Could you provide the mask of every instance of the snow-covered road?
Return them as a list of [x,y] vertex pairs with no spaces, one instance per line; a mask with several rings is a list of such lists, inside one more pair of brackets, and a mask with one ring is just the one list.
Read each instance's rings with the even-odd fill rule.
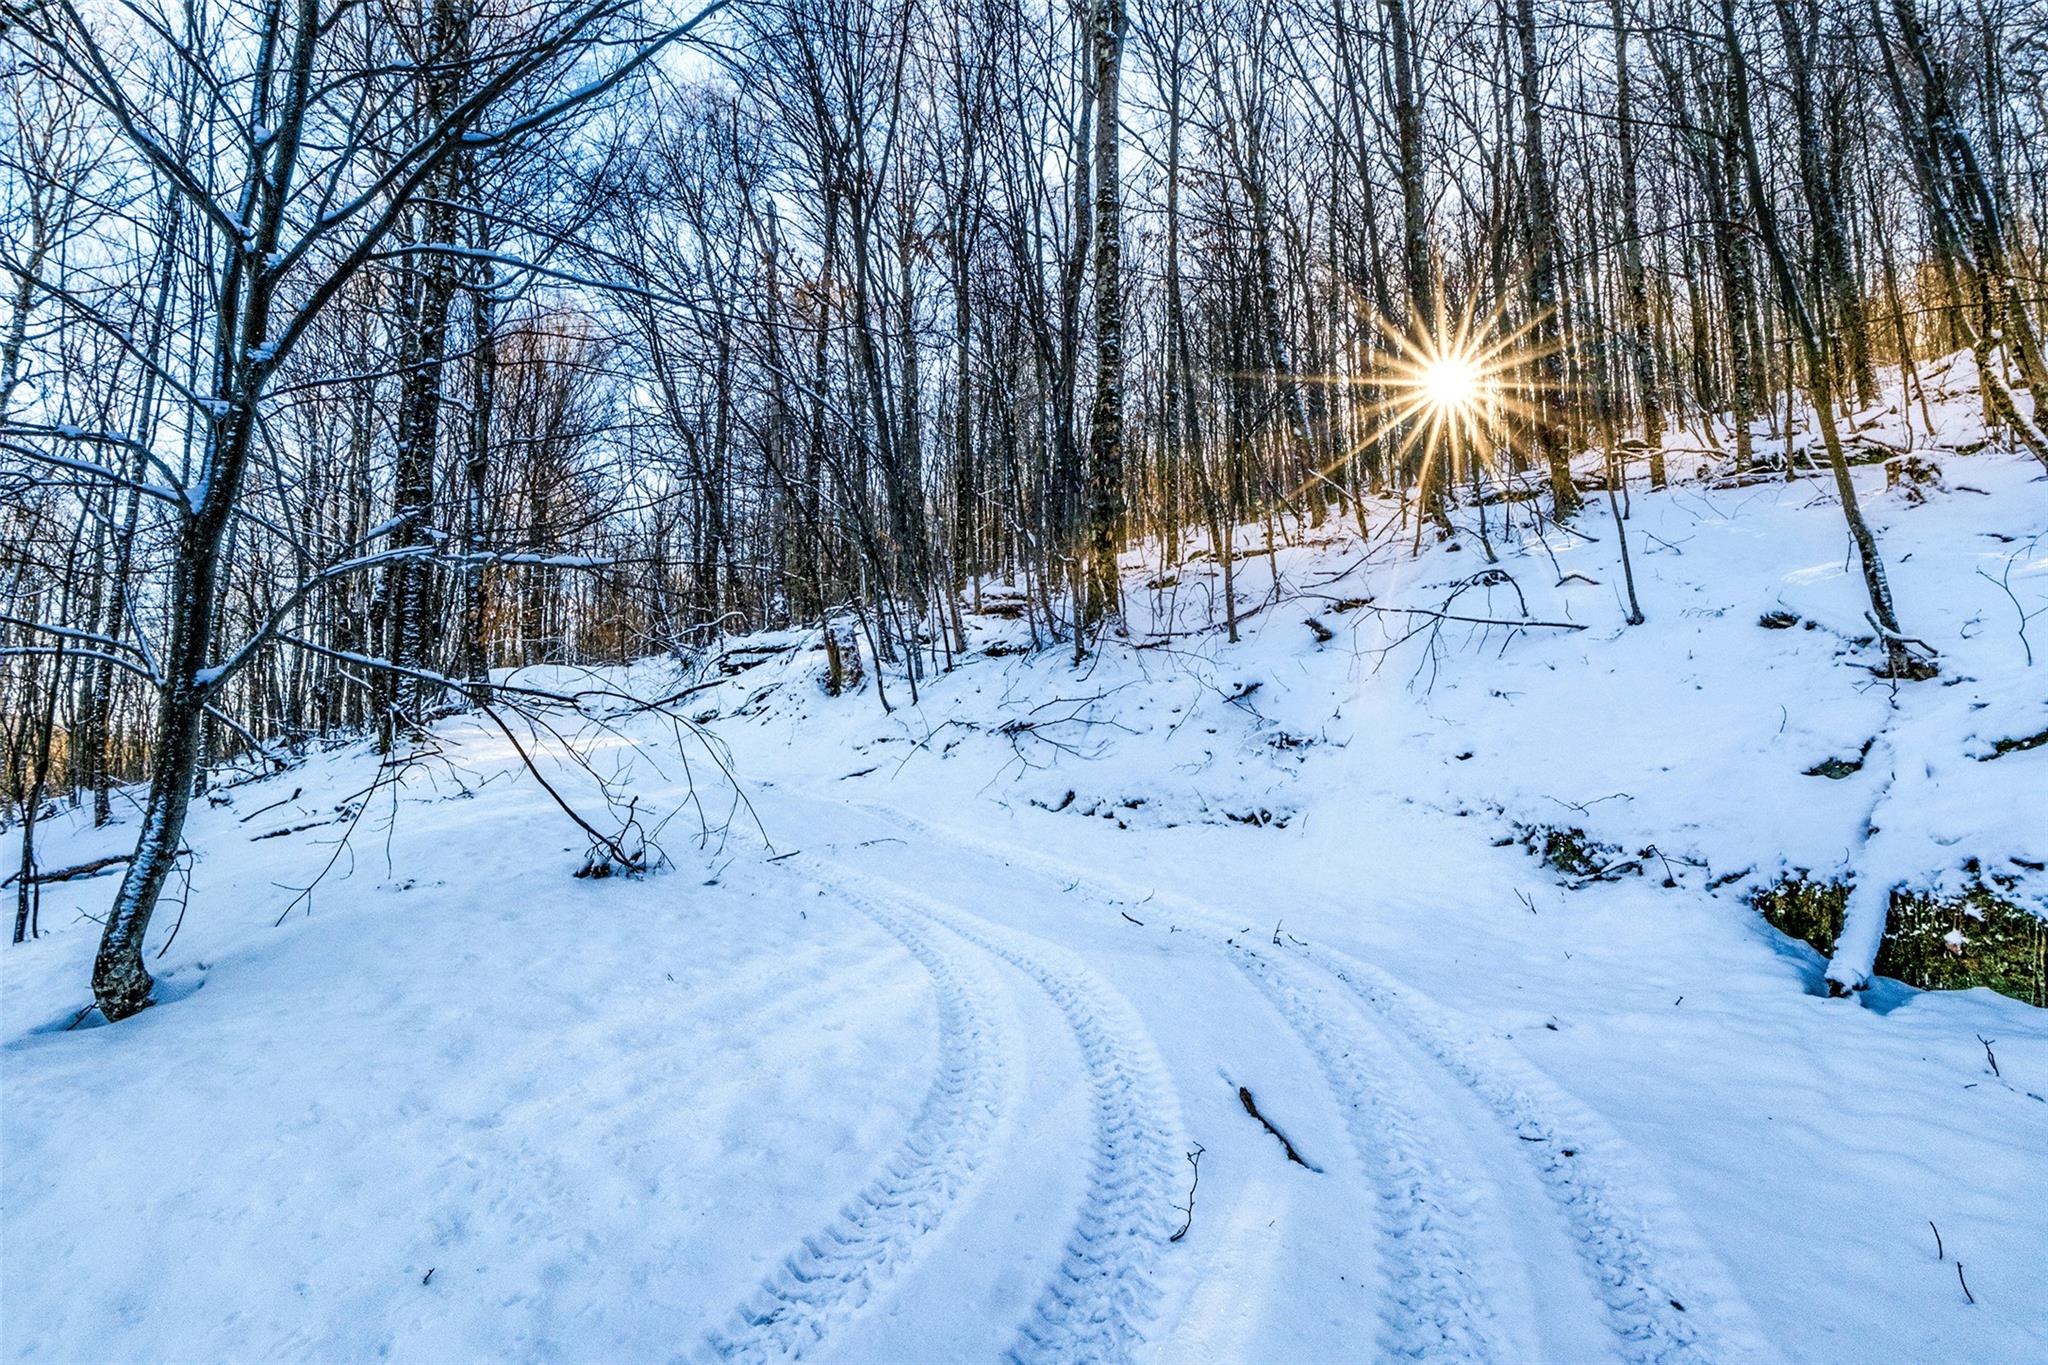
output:
[[[991,1245],[1019,1234],[1005,1201],[981,1207],[973,1174],[1067,1168],[1067,1180],[1035,1198],[1037,1235],[1062,1247],[1009,1347],[1021,1359],[1124,1359],[1155,1339],[1169,1359],[1405,1357],[1470,1360],[1742,1360],[1772,1357],[1747,1309],[1642,1163],[1594,1116],[1441,1005],[1354,957],[1217,907],[1078,874],[1055,855],[1007,846],[892,812],[778,790],[760,804],[765,821],[810,832],[808,849],[784,864],[822,898],[851,904],[887,928],[928,971],[940,1002],[941,1063],[917,1121],[877,1182],[857,1192],[830,1224],[804,1237],[718,1341],[748,1356],[778,1358],[796,1344],[832,1344],[847,1317],[890,1294],[856,1340],[893,1341],[892,1328],[957,1344],[973,1339],[975,1307],[991,1297],[951,1280],[950,1309],[913,1290],[893,1295],[922,1252],[950,1264],[953,1248]],[[1049,1003],[1065,1027],[1025,1031],[992,1023],[1030,1010]],[[1301,1153],[1300,1163],[1243,1106],[1240,1088]],[[1202,1163],[1192,1220],[1185,1213],[1198,1144]],[[1035,1102],[1019,1089],[1022,1076],[1037,1077]],[[1186,1222],[1185,1252],[1170,1238]]]
[[[193,957],[163,973],[168,1006],[119,1027],[65,1032],[90,932],[63,932],[15,951],[6,999],[6,1354],[17,1359],[360,1358],[1319,1361],[1410,1358],[1511,1361],[1833,1359],[1880,1329],[1918,1358],[2022,1358],[2048,1345],[2035,1276],[2045,1217],[2016,1193],[2039,1173],[2048,1033],[2024,1007],[1989,996],[1919,997],[1884,1014],[1802,993],[1812,963],[1774,955],[1720,910],[1623,885],[1530,912],[1513,897],[1527,864],[1470,823],[1416,810],[1331,839],[1214,825],[1149,831],[953,798],[935,784],[851,788],[816,746],[750,790],[756,837],[639,882],[570,883],[558,817],[532,786],[474,779],[502,761],[486,731],[445,734],[454,764],[421,773],[353,857],[350,905],[266,925],[330,847],[319,831],[265,840],[244,819],[282,794],[258,785],[211,812],[213,903],[249,902],[242,933],[212,926]],[[360,785],[361,757],[343,753],[288,778],[307,813]],[[1981,1075],[1977,1031],[1996,1039],[2007,1078]],[[1696,945],[1683,959],[1644,950],[1674,934]],[[1419,873],[1392,872],[1389,845],[1414,851]],[[1449,883],[1471,903],[1426,918]],[[1977,1306],[1951,1288],[1965,1259]]]

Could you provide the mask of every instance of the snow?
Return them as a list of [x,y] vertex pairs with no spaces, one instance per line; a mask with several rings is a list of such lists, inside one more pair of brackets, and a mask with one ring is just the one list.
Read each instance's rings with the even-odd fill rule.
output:
[[[2019,1359],[2047,1356],[2048,1015],[1987,991],[1920,993],[1893,982],[1829,1000],[1821,955],[1770,930],[1742,897],[1787,870],[1957,888],[1971,857],[2019,876],[2015,899],[2038,907],[2048,752],[1994,749],[2048,726],[2048,670],[2018,625],[2048,602],[2048,481],[2022,456],[1930,447],[1942,485],[1912,497],[1857,469],[1908,633],[1939,650],[1938,680],[1882,681],[1840,515],[1823,480],[1715,488],[1688,466],[1669,492],[1632,487],[1628,531],[1647,624],[1624,626],[1613,518],[1596,501],[1571,536],[1490,522],[1506,579],[1470,586],[1454,614],[1582,623],[1517,631],[1422,617],[1488,566],[1474,534],[1411,557],[1406,533],[1333,526],[1239,563],[1243,643],[1204,626],[1219,585],[1206,557],[1161,573],[1156,546],[1130,559],[1131,635],[1075,668],[1065,647],[1025,653],[1022,621],[973,618],[973,655],[885,715],[871,692],[828,699],[814,632],[752,637],[763,662],[725,678],[709,662],[518,673],[532,688],[584,694],[554,722],[585,737],[588,770],[537,731],[522,734],[565,797],[603,824],[593,769],[629,791],[669,866],[648,877],[575,880],[585,844],[487,721],[454,717],[403,764],[347,744],[194,810],[191,909],[156,969],[162,1005],[118,1026],[74,1028],[108,880],[46,886],[43,938],[0,954],[0,1142],[8,1360],[305,1357],[684,1359],[1606,1360]],[[1646,874],[1576,888],[1512,843],[1528,824],[1571,824],[1645,862]],[[134,826],[94,832],[63,816],[39,829],[49,867],[122,849]],[[700,735],[610,702],[684,691]],[[1943,399],[1943,447],[1970,445],[1969,404]],[[1239,1101],[1241,1086],[1313,1167],[1294,1165]],[[1861,757],[1839,781],[1807,770]],[[1903,444],[1896,414],[1867,432]]]

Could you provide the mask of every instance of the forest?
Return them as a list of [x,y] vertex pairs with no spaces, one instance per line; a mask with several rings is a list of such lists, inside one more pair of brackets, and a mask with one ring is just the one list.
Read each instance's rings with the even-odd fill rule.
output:
[[[1271,750],[1334,751],[1327,717],[1272,731],[1276,685],[1229,672],[1283,625],[1318,651],[1354,622],[1385,632],[1354,659],[1419,650],[1404,707],[1433,716],[1462,657],[1501,701],[1541,693],[1489,761],[1490,720],[1441,759],[1493,774],[1440,806],[1491,815],[1578,890],[1630,874],[1706,898],[1731,885],[1818,960],[1807,989],[1877,1001],[1876,977],[2040,993],[2039,828],[2025,814],[2040,748],[2041,472],[2048,469],[2048,0],[180,0],[0,0],[0,830],[16,952],[81,925],[92,959],[67,958],[61,1027],[125,1021],[192,988],[152,973],[190,914],[309,920],[361,862],[470,885],[431,849],[398,867],[402,795],[469,743],[538,796],[533,847],[585,842],[559,870],[639,896],[703,861],[715,899],[726,840],[784,799],[748,786],[747,716],[863,779],[990,742],[1004,807],[1175,831],[1182,767],[1127,755],[1169,704],[1152,669],[1198,672],[1205,733],[1265,774],[1186,798],[1251,839],[1298,821]],[[1656,744],[1685,730],[1686,687],[1737,697],[1814,749],[1790,790],[1864,791],[1835,882],[1802,842],[1802,796],[1759,798],[1773,825],[1725,855],[1706,833],[1748,779],[1715,767],[1647,823]],[[942,1026],[974,1040],[975,988],[905,909],[874,914],[936,981]],[[1580,1339],[1497,1336],[1477,1318],[1425,1350],[1389,1326],[1380,1347],[1448,1359],[1576,1357]],[[238,873],[245,835],[298,837],[338,811],[344,830],[307,873]],[[1524,819],[1529,769],[1599,750],[1599,734],[1654,737]],[[1749,1358],[1669,1316],[1652,1292],[1614,1324],[1680,1359]],[[1067,1339],[1062,1299],[1017,1358],[1116,1359],[1142,1337]],[[1213,1170],[1174,1136],[1160,1177],[1193,1228]],[[1900,897],[1953,895],[1922,966],[1906,969]],[[2033,1094],[1998,1163],[2008,1180],[2048,1163]],[[265,1351],[284,1344],[172,1335],[129,1342],[141,1355]],[[1997,1013],[1949,1030],[1974,1055],[2037,1027]],[[1560,694],[1539,672],[1613,660],[1631,681]],[[1993,980],[1963,947],[2016,922],[2017,966]],[[2039,1311],[1947,1342],[2025,1354]],[[952,1355],[944,1334],[847,1346],[853,1359]],[[1732,710],[1700,714],[1760,766],[1775,742]],[[483,1336],[423,1339],[426,1356],[548,1354]],[[1356,662],[1317,703],[1379,716]],[[1041,973],[969,922],[980,971]],[[1845,585],[1820,613],[1742,575],[1795,589],[1825,572]],[[774,1334],[713,1341],[714,1357],[804,1354]],[[1778,645],[1837,649],[1801,672],[1708,616]],[[1248,942],[1285,951],[1294,911],[1262,908]],[[1031,695],[1030,711],[961,710],[966,687]],[[2048,1253],[2041,1225],[2015,1213],[2000,1247]],[[1724,525],[1709,548],[1672,530],[1681,509]],[[1436,790],[1432,768],[1370,809],[1390,812]],[[1307,1164],[1248,1088],[1230,1100]],[[1577,1195],[1543,1172],[1570,1219],[1623,1188]],[[1601,632],[1598,656],[1516,658]],[[1477,1089],[1504,1121],[1537,1089]],[[1102,889],[1128,926],[1167,912]],[[689,776],[632,766],[663,745]],[[1046,986],[1071,1023],[1090,991]],[[1307,997],[1254,973],[1283,1014]],[[1466,1084],[1489,1064],[1433,1051]],[[1626,1257],[1589,1273],[1637,1284]]]
[[[1396,489],[1416,537],[1449,534],[1454,511],[1530,496],[1530,514],[1567,520],[1585,499],[1569,457],[1587,447],[1661,485],[1675,444],[1755,467],[1751,423],[1801,394],[1813,405],[1871,602],[1902,677],[1918,666],[1846,471],[1857,437],[1844,418],[1896,366],[1910,396],[1925,358],[1971,349],[1992,420],[2043,462],[2040,235],[2048,206],[2042,11],[2029,4],[1848,3],[1316,5],[1281,0],[1074,7],[827,0],[662,14],[624,3],[470,6],[451,0],[412,14],[373,4],[208,4],[178,11],[10,2],[6,201],[9,308],[0,371],[6,479],[6,792],[18,814],[67,791],[108,819],[113,783],[149,780],[147,835],[124,882],[97,997],[115,1015],[147,998],[134,951],[177,853],[183,809],[219,763],[254,764],[339,731],[414,727],[510,664],[623,661],[762,627],[822,623],[905,665],[904,691],[963,647],[959,615],[991,577],[1020,587],[1036,627],[1082,654],[1117,615],[1116,552],[1143,538],[1165,563],[1249,520],[1275,533],[1364,514],[1364,494]],[[1440,404],[1444,367],[1481,401]]]

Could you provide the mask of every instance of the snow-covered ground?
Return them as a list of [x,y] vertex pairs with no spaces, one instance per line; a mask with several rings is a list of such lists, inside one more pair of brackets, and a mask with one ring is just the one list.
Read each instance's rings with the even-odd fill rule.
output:
[[[587,848],[498,730],[469,717],[440,724],[427,750],[386,769],[360,744],[220,794],[193,818],[190,914],[159,962],[161,1006],[116,1027],[76,1027],[106,879],[49,886],[43,939],[0,953],[5,1245],[0,1350],[8,1359],[980,1359],[1664,1361],[2048,1358],[2048,1014],[1986,991],[1921,993],[1884,981],[1852,1000],[1825,997],[1821,956],[1766,927],[1742,896],[1790,868],[1955,887],[1969,858],[2011,869],[2034,904],[2048,852],[2048,747],[1984,757],[2048,726],[2048,624],[2024,638],[2021,614],[2048,605],[2048,481],[2018,456],[1934,453],[1943,486],[1912,496],[1859,469],[1908,632],[1940,650],[1941,678],[1895,688],[1871,676],[1859,580],[1825,482],[1634,488],[1627,529],[1646,625],[1624,626],[1614,521],[1597,501],[1569,535],[1489,508],[1497,566],[1470,532],[1412,558],[1407,536],[1334,527],[1239,565],[1243,642],[1202,626],[1219,587],[1210,561],[1130,567],[1130,637],[1075,668],[1064,648],[1020,654],[1021,620],[973,619],[976,653],[920,690],[826,698],[814,636],[688,698],[698,736],[653,716],[586,731],[591,766],[627,791],[670,865],[644,879],[574,880]],[[1646,859],[1648,874],[1572,888],[1513,842],[1528,824],[1570,825]],[[603,811],[592,779],[544,732],[524,732],[572,805]],[[47,866],[118,849],[133,829],[47,828]],[[597,680],[646,695],[692,685],[699,674],[661,661]],[[1583,625],[1516,630],[1409,611]],[[1806,770],[1862,755],[1839,781]]]

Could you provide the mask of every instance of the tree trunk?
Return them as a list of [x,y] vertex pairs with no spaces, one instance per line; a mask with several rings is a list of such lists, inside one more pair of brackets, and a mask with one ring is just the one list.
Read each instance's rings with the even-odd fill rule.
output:
[[1120,165],[1120,87],[1126,17],[1122,0],[1095,0],[1092,19],[1095,109],[1093,153],[1094,199],[1094,335],[1096,368],[1088,476],[1088,532],[1085,621],[1094,623],[1115,615],[1119,609],[1118,553],[1124,514],[1123,478],[1124,324],[1122,285],[1122,209]]
[[1631,29],[1626,10],[1627,0],[1610,0],[1616,69],[1616,124],[1622,227],[1621,260],[1626,311],[1624,344],[1628,352],[1636,390],[1635,398],[1643,419],[1643,442],[1650,452],[1652,486],[1664,485],[1663,437],[1664,423],[1658,376],[1657,353],[1652,325],[1642,243],[1629,51]]
[[[1842,335],[1844,355],[1829,355],[1853,384],[1859,406],[1867,407],[1877,400],[1861,291],[1850,258],[1839,198],[1827,172],[1824,142],[1813,84],[1814,49],[1818,40],[1819,9],[1811,0],[1773,0],[1789,73],[1789,86],[1797,129],[1799,174],[1814,239],[1815,263],[1820,285],[1817,314],[1832,316]],[[1824,350],[1832,350],[1823,333]]]
[[1555,516],[1561,520],[1578,510],[1583,501],[1571,477],[1569,440],[1562,421],[1563,339],[1556,255],[1556,206],[1544,148],[1544,124],[1533,0],[1514,0],[1524,145],[1530,298],[1535,317],[1532,338],[1537,357],[1534,384],[1534,432],[1538,456],[1548,468]]
[[1762,239],[1783,296],[1794,337],[1801,348],[1809,376],[1810,394],[1851,538],[1857,549],[1874,622],[1883,638],[1889,675],[1895,679],[1930,676],[1930,668],[1913,660],[1900,627],[1876,539],[1863,516],[1836,426],[1830,373],[1820,339],[1783,240],[1775,209],[1767,195],[1752,119],[1746,57],[1740,43],[1733,0],[1720,0],[1721,25],[1730,71],[1733,116]]

